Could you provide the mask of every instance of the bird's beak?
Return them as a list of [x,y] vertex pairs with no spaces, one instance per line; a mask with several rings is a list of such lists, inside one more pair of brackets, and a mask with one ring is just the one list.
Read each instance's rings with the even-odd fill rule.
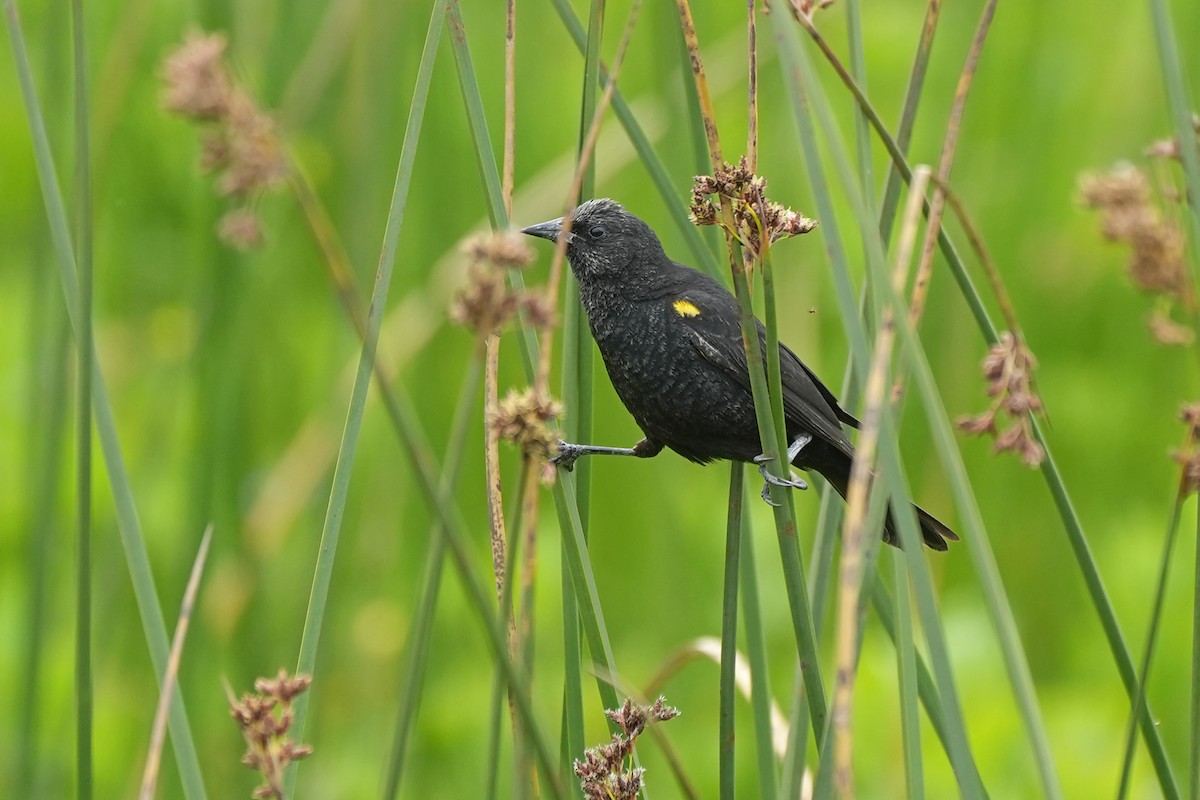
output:
[[556,243],[562,230],[563,218],[559,218],[541,223],[524,228],[521,232],[525,234],[549,240]]

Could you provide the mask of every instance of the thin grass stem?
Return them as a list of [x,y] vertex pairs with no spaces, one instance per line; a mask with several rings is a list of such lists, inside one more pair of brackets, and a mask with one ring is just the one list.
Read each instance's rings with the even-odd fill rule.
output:
[[438,470],[426,437],[419,427],[411,400],[398,385],[396,391],[398,429],[404,444],[404,452],[411,462],[420,489],[431,510],[435,513],[444,542],[459,574],[461,584],[467,596],[467,605],[474,610],[484,627],[488,647],[503,672],[504,681],[516,688],[517,713],[528,733],[540,768],[549,776],[545,788],[554,797],[562,797],[564,789],[554,770],[554,760],[534,714],[531,700],[519,677],[519,668],[508,655],[508,641],[502,621],[491,613],[493,603],[488,601],[486,592],[474,569],[464,521],[452,495],[439,490]]
[[[1165,0],[1152,0],[1150,5],[1158,54],[1180,158],[1186,178],[1186,184],[1192,192],[1200,191],[1200,143],[1197,138],[1193,120],[1196,109],[1190,96],[1179,51],[1169,5]],[[1191,201],[1186,203],[1190,210],[1189,225],[1194,258],[1192,262],[1194,282],[1200,286],[1200,255],[1197,251],[1200,246],[1200,206],[1193,193]]]
[[919,687],[915,641],[915,633],[912,626],[907,569],[905,561],[902,557],[889,558],[892,568],[896,616],[895,647],[899,688],[901,725],[907,796],[912,800],[918,800],[925,797],[925,790],[921,750],[921,734],[918,703]]
[[743,479],[741,510],[741,534],[740,575],[742,618],[745,628],[745,647],[750,670],[751,688],[751,700],[754,727],[760,800],[776,800],[779,772],[776,762],[776,735],[772,712],[772,703],[766,645],[758,587],[758,580],[751,523]]
[[[942,7],[942,0],[928,0],[922,28],[908,82],[895,138],[897,152],[902,155],[907,154],[927,72],[929,59]],[[884,243],[890,240],[892,227],[899,200],[902,176],[899,166],[893,163],[888,170],[880,210],[880,238]],[[861,118],[870,125],[870,116],[865,109],[861,109]]]
[[[439,529],[435,528],[430,539],[430,546],[423,569],[420,592],[400,671],[401,682],[400,699],[395,732],[386,770],[382,797],[386,800],[396,798],[403,775],[408,742],[419,706],[423,679],[428,657],[429,643],[445,559],[445,538]],[[480,371],[479,362],[477,358],[469,364],[463,382],[446,449],[448,456],[439,486],[442,496],[454,496],[466,448],[466,437],[478,387]]]
[[[168,643],[164,619],[121,450],[108,394],[93,350],[91,354],[93,407],[96,428],[113,496],[121,538],[147,645],[156,674],[164,674],[168,656]],[[16,5],[13,0],[4,0],[3,6],[32,141],[40,186],[67,311],[78,341],[81,329],[79,277],[63,199],[59,188],[43,115],[37,96]],[[204,799],[205,793],[199,763],[181,694],[177,689],[172,694],[169,727],[185,796],[190,800]]]
[[[839,609],[837,645],[838,674],[834,702],[835,786],[840,797],[853,797],[853,748],[851,727],[854,685],[861,635],[859,624],[859,601],[864,575],[864,543],[876,529],[867,525],[868,487],[872,472],[886,398],[885,392],[895,339],[895,317],[885,309],[881,316],[866,385],[864,415],[847,493],[847,507],[839,589]],[[905,219],[893,263],[891,278],[895,292],[903,291],[915,241],[921,205],[928,180],[928,170],[919,168],[912,183]]]
[[205,566],[212,537],[213,528],[210,524],[203,534],[184,594],[172,641],[170,656],[168,660],[166,673],[160,681],[161,689],[152,727],[147,759],[140,788],[139,800],[154,800],[162,752],[165,740],[171,693],[176,685],[183,650],[202,574]]
[[1200,797],[1200,511],[1197,512],[1194,581],[1192,647],[1192,658],[1190,697],[1190,738],[1188,754],[1190,767],[1189,774],[1189,799],[1196,800]]
[[925,238],[910,301],[909,319],[916,325],[922,315],[932,274],[933,260],[946,202],[943,186],[949,183],[949,178],[954,159],[969,92],[995,12],[996,0],[989,0],[984,9],[966,58],[956,89],[936,174],[939,180],[931,199]]
[[[770,492],[774,505],[774,514],[795,638],[800,662],[805,671],[805,687],[814,734],[819,737],[824,725],[827,711],[824,687],[820,672],[817,647],[799,550],[797,545],[794,506],[790,492],[777,485],[770,485]],[[740,318],[756,415],[764,454],[775,477],[784,478],[791,469],[782,463],[779,426],[783,423],[771,409],[782,410],[780,390],[771,395],[764,368],[764,358],[753,313],[745,264],[740,248],[732,237],[733,226],[730,199],[721,195],[721,217],[726,234],[726,243],[735,292],[740,311]],[[676,5],[687,48],[707,137],[711,162],[714,173],[722,166],[723,160],[709,89],[688,0],[677,0]],[[779,339],[771,324],[773,312],[768,311],[766,344]]]
[[[678,194],[678,188],[620,92],[614,91],[612,102],[613,111],[624,128],[681,235],[702,269],[714,276],[721,274],[721,268],[713,250],[708,247],[696,226],[689,221],[687,211]],[[557,13],[580,51],[585,52],[586,32],[576,17],[567,0],[551,0]],[[600,67],[600,80],[607,80],[607,71],[601,62]]]
[[[417,77],[400,156],[375,283],[367,316],[367,325],[341,440],[324,522],[296,671],[300,674],[314,675],[319,641],[350,480],[367,393],[374,370],[378,337],[392,275],[407,198],[443,16],[442,6],[434,5]],[[293,709],[295,738],[302,739],[311,692],[306,692],[297,697]],[[288,768],[286,780],[288,794],[294,794],[297,769],[293,765]]]
[[1128,797],[1132,775],[1133,759],[1137,737],[1137,721],[1143,709],[1153,656],[1162,619],[1172,555],[1180,524],[1183,503],[1187,497],[1186,476],[1181,476],[1180,484],[1173,501],[1171,515],[1164,541],[1145,646],[1140,666],[1140,676],[1127,727],[1118,792],[1118,800]]
[[[800,133],[800,138],[832,261],[838,300],[849,338],[855,366],[863,381],[869,360],[864,332],[857,316],[854,293],[849,284],[847,261],[838,231],[823,167],[815,146],[815,134],[810,116],[814,110],[836,155],[841,141],[830,135],[831,122],[825,103],[808,101],[816,92],[811,68],[791,26],[780,16],[773,20],[782,57],[781,62]],[[954,693],[952,674],[938,617],[928,567],[924,560],[915,518],[907,507],[910,495],[905,484],[892,422],[889,414],[882,419],[882,475],[887,481],[901,535],[918,589],[918,605],[949,726],[948,749],[961,790],[968,796],[983,796],[983,791],[966,736],[965,724]],[[880,248],[874,248],[868,260],[877,277],[882,264]],[[844,159],[839,159],[838,166],[844,170],[847,188],[856,184]],[[859,207],[860,217],[866,211]]]
[[719,695],[719,744],[718,753],[719,797],[723,800],[732,800],[735,795],[735,723],[738,598],[738,573],[741,544],[744,471],[741,463],[731,462],[724,568]]
[[[604,707],[615,708],[618,704],[615,690],[606,676],[618,675],[597,594],[580,522],[573,482],[569,474],[560,471],[554,492],[556,507],[567,553],[568,566],[577,598],[586,641],[597,669],[597,685]],[[451,20],[454,30],[451,39],[460,73],[460,83],[476,149],[484,152],[477,157],[485,187],[499,183],[482,113],[482,103],[470,63],[461,16]],[[522,327],[517,337],[527,381],[533,382],[539,358],[539,346],[531,331]],[[508,221],[499,195],[488,191],[489,215],[502,228]],[[460,553],[456,548],[455,557],[466,577],[470,575],[465,556],[465,549]],[[514,288],[522,288],[519,273],[512,273]],[[521,712],[531,719],[526,705]]]
[[[564,279],[562,367],[561,394],[565,408],[569,409],[563,428],[566,439],[573,442],[590,441],[593,422],[593,355],[587,321],[578,296],[578,284],[569,270]],[[582,689],[582,662],[577,600],[567,566],[565,544],[560,549],[564,650],[563,744],[563,764],[568,764],[585,749]],[[595,120],[600,68],[600,43],[602,38],[605,0],[591,0],[582,78],[577,156],[581,162],[591,121]],[[576,468],[576,501],[585,540],[588,534],[590,511],[591,463],[585,458]],[[589,158],[582,172],[576,203],[595,195],[595,160]]]
[[67,321],[44,288],[50,277],[39,267],[43,259],[34,259],[35,273],[32,277],[33,290],[31,306],[40,310],[31,316],[32,332],[29,341],[33,344],[28,385],[31,389],[27,407],[30,434],[27,451],[33,477],[30,507],[33,511],[28,527],[28,552],[24,571],[27,581],[27,621],[19,683],[20,688],[15,761],[17,768],[15,787],[25,796],[37,796],[38,737],[40,724],[38,713],[47,630],[46,622],[53,549],[55,545],[56,491],[62,464],[63,443],[66,435],[65,408],[68,392],[66,362],[69,332]]
[[75,585],[76,591],[75,628],[76,784],[78,798],[89,800],[93,795],[93,685],[91,648],[92,590],[91,526],[92,522],[92,403],[94,364],[93,319],[93,219],[91,181],[89,88],[85,26],[82,0],[71,0],[74,95],[76,252],[79,284],[76,338],[76,490]]

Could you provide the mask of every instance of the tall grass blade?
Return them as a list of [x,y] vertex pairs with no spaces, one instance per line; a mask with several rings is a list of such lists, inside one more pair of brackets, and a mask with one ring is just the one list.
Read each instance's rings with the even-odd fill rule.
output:
[[155,792],[164,741],[171,694],[176,684],[184,646],[201,578],[207,559],[213,529],[210,524],[203,534],[184,594],[172,641],[171,650],[166,672],[160,681],[161,687],[153,724],[148,753],[138,800],[153,800]]
[[[1033,428],[1038,442],[1044,447],[1046,456],[1040,468],[1065,529],[1068,539],[1122,682],[1131,701],[1136,690],[1136,674],[1132,658],[1080,520],[1039,420],[1032,418]],[[964,265],[961,255],[943,228],[938,235],[938,243],[963,297],[988,345],[998,342],[998,332]],[[827,56],[856,101],[863,109],[904,181],[910,181],[912,172],[903,154],[864,95],[815,30],[808,26],[809,34]],[[1140,719],[1140,727],[1161,787],[1167,795],[1178,791],[1162,739],[1151,712],[1147,709]]]
[[539,766],[548,777],[545,788],[554,797],[563,797],[563,788],[555,770],[555,763],[543,733],[537,723],[529,694],[525,689],[518,667],[509,656],[506,624],[491,611],[493,604],[475,572],[465,523],[453,497],[439,490],[438,469],[426,436],[419,426],[412,401],[398,384],[394,390],[397,411],[395,421],[420,489],[431,510],[435,515],[445,544],[458,572],[468,605],[478,616],[483,625],[489,650],[503,673],[504,681],[512,687],[517,711],[534,751]]
[[[940,0],[929,0],[908,83],[895,138],[898,152],[903,155],[907,154],[926,76],[934,36],[940,16],[942,5]],[[885,242],[889,241],[900,195],[902,176],[898,165],[893,164],[888,168],[880,211],[880,239]],[[863,110],[859,118],[869,124],[869,115]]]
[[[92,367],[93,412],[117,513],[118,525],[148,648],[156,674],[163,675],[168,657],[166,628],[118,439],[106,387],[93,349],[89,357]],[[19,18],[14,0],[4,0],[4,10],[32,139],[40,187],[45,206],[68,315],[78,340],[82,322],[78,316],[81,292],[76,267],[76,259],[41,108],[37,97]],[[197,756],[181,694],[176,690],[173,694],[169,726],[185,795],[190,800],[206,797]]]
[[1190,767],[1188,796],[1193,800],[1200,798],[1200,513],[1197,513],[1193,610],[1192,653],[1190,705],[1190,738],[1188,754]]
[[[961,791],[970,798],[984,795],[966,736],[965,723],[956,698],[951,671],[935,603],[931,580],[912,513],[907,508],[910,496],[905,485],[894,429],[889,414],[884,414],[880,439],[882,462],[882,477],[892,498],[901,535],[917,586],[918,607],[947,721],[948,751]],[[855,296],[849,283],[848,262],[839,236],[828,186],[816,145],[809,98],[814,96],[815,88],[811,70],[792,26],[783,15],[773,15],[777,42],[782,55],[781,62],[800,133],[800,139],[832,262],[838,299],[860,381],[864,379],[868,356],[865,334],[857,316]],[[878,283],[883,261],[881,248],[873,247],[869,259]],[[825,127],[831,127],[824,104],[813,102],[817,117]],[[854,182],[847,165],[842,178],[853,198]],[[826,138],[836,154],[841,141],[827,132]]]
[[[718,260],[697,229],[688,218],[688,212],[679,195],[679,190],[621,93],[618,89],[612,96],[612,109],[629,137],[680,234],[695,257],[700,267],[710,274],[716,276],[722,273]],[[567,0],[551,0],[555,9],[581,53],[585,51],[586,33]],[[607,72],[601,63],[600,68],[600,79],[607,81]]]
[[[418,72],[400,156],[375,283],[367,317],[367,326],[338,453],[322,534],[297,665],[297,673],[312,675],[315,669],[319,641],[355,453],[368,390],[373,372],[379,332],[391,279],[424,112],[443,18],[441,5],[435,3]],[[297,741],[302,739],[311,692],[297,697],[294,707],[294,730]],[[292,765],[287,778],[289,794],[294,792],[296,769]]]
[[[898,328],[918,383],[924,407],[934,433],[934,438],[966,525],[966,544],[980,577],[986,604],[994,625],[1021,715],[1039,771],[1045,795],[1059,798],[1061,791],[1032,680],[1016,626],[987,538],[980,513],[955,441],[953,428],[941,402],[923,351],[906,317]],[[887,291],[887,299],[894,313],[899,313],[906,307],[896,291]]]
[[[1187,185],[1192,193],[1186,205],[1190,208],[1190,236],[1194,255],[1200,246],[1200,206],[1194,193],[1200,190],[1200,147],[1193,121],[1196,110],[1189,92],[1169,7],[1167,0],[1153,0],[1150,4],[1158,53],[1181,162],[1184,168]],[[1200,283],[1200,257],[1193,257],[1192,262],[1195,282]]]
[[33,477],[31,500],[32,515],[28,525],[28,552],[24,572],[27,582],[27,622],[19,684],[19,702],[16,751],[16,790],[27,796],[37,795],[37,746],[40,723],[38,713],[47,630],[46,622],[53,548],[57,531],[55,495],[60,473],[65,429],[65,403],[67,396],[67,372],[64,365],[67,356],[68,330],[67,322],[45,289],[49,276],[41,269],[37,258],[34,262],[32,307],[39,310],[31,318],[32,356],[30,360],[28,415],[30,436],[27,451]]
[[447,18],[450,28],[451,43],[455,55],[460,88],[465,103],[474,146],[474,152],[487,195],[487,205],[493,228],[502,229],[508,227],[500,175],[488,131],[474,68],[466,40],[466,30],[458,0],[449,0],[445,4]]
[[[570,475],[560,471],[555,484],[554,495],[563,539],[567,549],[567,561],[577,599],[586,641],[596,668],[598,690],[606,708],[615,708],[619,705],[615,689],[610,681],[611,676],[618,675],[596,590],[575,496],[574,483]],[[460,75],[460,83],[471,124],[475,148],[489,151],[477,157],[485,187],[500,183],[495,171],[495,159],[490,150],[478,87],[471,71],[468,76]],[[519,332],[518,341],[527,380],[533,381],[539,358],[538,344],[531,330],[523,328]],[[460,70],[465,70],[469,62],[469,53],[466,48],[465,30],[459,17],[451,23],[455,29],[452,40]],[[488,190],[487,195],[490,216],[501,227],[506,227],[508,223],[501,196]]]
[[896,636],[894,637],[899,685],[901,726],[907,796],[912,800],[925,797],[918,701],[918,678],[915,645],[916,638],[912,626],[907,569],[904,559],[898,556],[888,559],[892,567],[894,591],[896,600]]
[[[1184,169],[1191,247],[1194,282],[1200,282],[1200,205],[1197,201],[1197,194],[1200,190],[1200,149],[1193,121],[1196,110],[1188,87],[1169,4],[1164,0],[1152,0],[1150,6],[1158,54],[1180,158]],[[1194,617],[1189,759],[1189,798],[1200,798],[1200,517],[1198,517]],[[1165,793],[1169,769],[1149,710],[1141,719],[1141,727]],[[1121,672],[1128,692],[1131,681],[1125,676],[1132,668],[1131,664]],[[1118,667],[1124,667],[1124,663],[1119,659]]]
[[[1045,458],[1041,470],[1067,532],[1069,541],[1103,630],[1118,672],[1131,703],[1136,694],[1137,680],[1134,663],[1086,536],[1049,446],[1045,446]],[[1139,726],[1154,767],[1160,788],[1166,798],[1176,798],[1180,795],[1160,731],[1147,702],[1144,702],[1139,713]],[[1034,418],[1034,430],[1039,442],[1047,443],[1040,421]]]
[[1171,515],[1163,545],[1163,550],[1154,593],[1154,600],[1148,627],[1145,648],[1141,662],[1140,676],[1127,728],[1117,800],[1124,800],[1129,793],[1136,739],[1137,721],[1143,709],[1152,660],[1162,619],[1172,555],[1179,528],[1183,504],[1186,498],[1185,477],[1173,502]]
[[[562,395],[565,408],[569,409],[563,428],[566,440],[574,442],[591,441],[593,415],[593,353],[587,321],[578,298],[578,285],[569,270],[564,282],[563,316]],[[566,543],[560,545],[564,650],[563,749],[564,765],[585,749],[582,687],[582,663],[577,601],[567,565]],[[600,50],[605,8],[605,0],[591,0],[581,93],[578,157],[582,159],[588,131],[596,112],[600,65]],[[585,460],[576,467],[577,502],[583,534],[587,538],[590,510],[591,464]],[[595,158],[589,158],[581,178],[578,203],[595,195]]]
[[736,683],[738,590],[739,557],[743,532],[744,469],[741,463],[731,462],[724,567],[719,693],[719,797],[723,800],[732,800],[735,795],[735,706],[737,694]]
[[579,609],[585,638],[591,657],[601,700],[605,708],[616,708],[619,704],[617,693],[611,681],[612,676],[618,675],[596,588],[594,574],[592,570],[574,497],[573,481],[568,473],[559,471],[554,489],[561,533],[566,550],[567,562],[575,594],[579,601]]
[[[720,213],[726,234],[726,244],[745,348],[756,418],[765,460],[775,477],[784,479],[791,470],[781,457],[786,446],[781,435],[783,429],[781,392],[778,381],[778,362],[774,384],[769,384],[750,297],[749,284],[742,251],[730,232],[734,229],[730,199],[722,195]],[[805,688],[814,734],[819,738],[825,722],[827,707],[811,613],[796,536],[795,512],[791,492],[778,485],[769,485],[798,656],[805,678]],[[687,48],[707,137],[710,159],[714,173],[724,165],[709,89],[688,0],[677,0],[676,5]],[[766,345],[777,342],[777,330],[773,330],[772,311],[768,311]],[[768,358],[779,354],[768,351]]]
[[91,182],[89,87],[85,25],[81,0],[71,0],[74,95],[76,252],[79,284],[76,338],[76,500],[77,504],[75,570],[76,594],[75,631],[76,765],[77,796],[83,800],[90,800],[93,794],[93,688],[91,642],[91,590],[92,398],[94,340],[93,333],[93,238]]
[[[864,609],[861,603],[863,584],[870,580],[882,522],[882,493],[870,491],[871,481],[884,409],[890,401],[884,394],[889,383],[895,339],[895,315],[885,308],[880,316],[867,378],[861,428],[847,491],[847,508],[840,568],[837,637],[838,677],[834,692],[833,734],[836,763],[832,770],[838,793],[845,796],[853,793],[853,748],[852,727],[855,681],[863,631]],[[912,184],[901,234],[895,250],[890,279],[896,292],[904,290],[916,237],[920,210],[928,179],[928,169],[920,169]],[[827,748],[817,780],[828,779]],[[863,229],[865,249],[870,250],[870,227]],[[873,501],[880,514],[874,519],[870,519],[869,508]]]
[[[763,800],[774,800],[777,795],[778,770],[775,759],[776,747],[772,716],[772,696],[770,685],[765,636],[763,626],[749,508],[745,500],[746,492],[743,479],[743,498],[741,504],[741,531],[740,574],[742,618],[745,627],[745,645],[751,680],[751,693],[759,785],[759,797]],[[736,465],[738,469],[745,470],[741,465]]]
[[[855,125],[855,152],[860,185],[864,200],[869,208],[874,206],[875,181],[871,153],[871,135],[869,122],[861,108],[856,107],[854,119]],[[845,5],[851,70],[856,82],[866,90],[867,84],[865,52],[862,35],[861,0],[848,0]],[[863,228],[861,236],[872,235],[869,228]]]
[[[834,492],[824,491],[819,509],[817,532],[811,560],[814,577],[811,582],[816,625],[820,628],[835,540],[842,516],[842,505]],[[910,75],[895,139],[897,151],[903,156],[907,152],[920,100],[933,39],[941,9],[940,0],[930,0]],[[880,205],[879,238],[884,243],[889,241],[898,206],[902,182],[899,168],[894,164],[888,169],[883,198]],[[845,407],[852,408],[857,404],[858,391],[852,362],[847,364],[840,395]],[[860,109],[855,121],[870,124],[870,116],[865,109]],[[857,16],[859,11],[857,5],[847,5],[848,13]],[[861,49],[860,37],[852,37],[852,46]],[[861,141],[858,146],[861,160],[864,148]],[[856,78],[858,65],[855,60]]]
[[[445,537],[440,529],[434,529],[423,569],[420,592],[400,670],[400,699],[395,731],[386,769],[382,797],[389,800],[397,796],[403,774],[408,742],[419,706],[422,684],[428,657],[429,643],[445,559]],[[468,365],[447,444],[448,459],[444,467],[439,489],[443,496],[453,496],[466,448],[466,439],[479,381],[479,363],[477,358]]]

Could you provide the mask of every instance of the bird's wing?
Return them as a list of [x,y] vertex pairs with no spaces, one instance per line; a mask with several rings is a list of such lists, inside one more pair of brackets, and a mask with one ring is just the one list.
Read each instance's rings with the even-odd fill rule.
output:
[[[790,362],[793,368],[797,367],[805,373],[835,413],[840,421],[856,429],[861,428],[861,422],[855,417],[841,407],[837,398],[805,364],[785,345],[780,343],[781,357],[781,373],[785,374],[788,369],[784,364]],[[765,333],[761,323],[759,323],[760,339],[765,343]]]
[[[679,295],[686,305],[676,307],[678,315],[693,344],[702,357],[719,368],[750,392],[750,385],[736,299],[717,284],[716,288],[703,284],[687,286]],[[780,346],[781,379],[785,416],[789,421],[849,454],[853,450],[838,420],[858,422],[841,410],[832,394],[788,348]],[[757,323],[761,347],[765,350],[765,331],[761,323]]]

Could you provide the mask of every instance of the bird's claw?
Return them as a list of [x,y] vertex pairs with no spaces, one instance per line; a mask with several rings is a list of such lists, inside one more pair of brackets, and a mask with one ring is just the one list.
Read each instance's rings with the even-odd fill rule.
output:
[[563,440],[559,440],[557,454],[550,458],[549,462],[569,472],[573,471],[575,463],[580,456],[584,454],[584,448],[579,445],[569,443]]
[[781,478],[768,471],[767,465],[772,459],[765,455],[760,455],[752,459],[764,481],[762,496],[765,502],[774,507],[779,507],[779,503],[774,502],[770,496],[770,485],[805,490],[809,487],[805,481],[797,477],[787,478]]

